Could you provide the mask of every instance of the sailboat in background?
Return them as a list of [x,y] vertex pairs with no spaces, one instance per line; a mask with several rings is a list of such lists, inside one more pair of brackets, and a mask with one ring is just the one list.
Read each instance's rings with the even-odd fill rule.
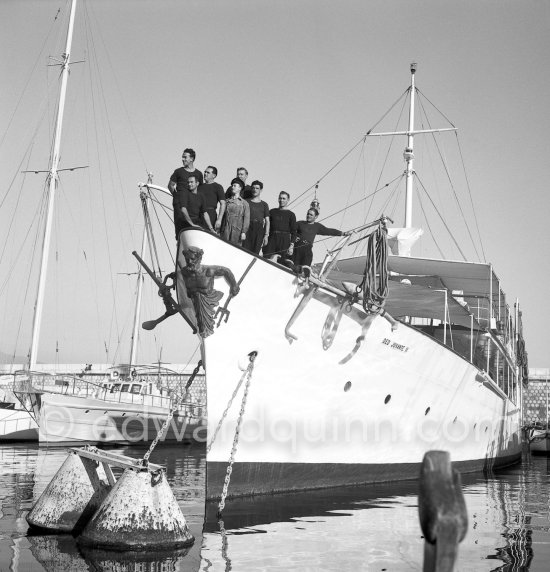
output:
[[[14,392],[27,412],[26,416],[30,422],[38,424],[39,443],[83,442],[122,443],[153,440],[165,422],[171,424],[163,439],[191,440],[202,426],[204,401],[204,391],[200,386],[199,366],[191,372],[158,371],[158,376],[149,368],[140,368],[136,363],[138,331],[143,275],[139,266],[131,348],[129,364],[113,369],[109,378],[96,381],[85,375],[79,376],[44,376],[36,372],[36,367],[43,312],[55,199],[58,185],[61,140],[75,18],[76,0],[72,0],[64,52],[60,61],[61,69],[59,99],[48,177],[47,202],[38,285],[34,314],[28,370],[14,375]],[[142,240],[142,257],[147,243],[145,227]]]
[[[406,204],[404,229],[391,229],[384,215],[355,229],[328,252],[323,263],[309,267],[295,267],[257,256],[200,228],[187,228],[180,233],[176,266],[179,306],[199,333],[205,365],[208,400],[207,497],[218,498],[237,496],[417,478],[423,454],[430,449],[448,450],[456,467],[464,472],[495,468],[518,462],[521,456],[520,415],[522,389],[528,378],[519,306],[511,311],[491,264],[411,257],[411,244],[420,234],[412,225],[414,137],[441,130],[414,128],[416,63],[411,68],[409,123],[404,132],[368,133],[364,137],[404,135],[408,139],[405,150]],[[366,243],[366,255],[339,259],[344,248],[360,241]]]

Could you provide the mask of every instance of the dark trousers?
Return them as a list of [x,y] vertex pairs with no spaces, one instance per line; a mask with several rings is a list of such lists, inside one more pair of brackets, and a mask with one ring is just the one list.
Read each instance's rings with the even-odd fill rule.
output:
[[264,220],[258,221],[250,221],[250,225],[245,238],[242,245],[247,250],[256,254],[259,254],[261,249],[263,240],[265,235],[264,226]]

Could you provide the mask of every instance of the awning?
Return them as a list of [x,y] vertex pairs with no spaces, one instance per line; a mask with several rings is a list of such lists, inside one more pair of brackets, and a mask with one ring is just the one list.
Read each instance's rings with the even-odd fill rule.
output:
[[[473,325],[474,329],[479,330],[484,329],[474,317],[473,321],[467,304],[462,305],[443,288],[434,288],[426,285],[401,283],[395,280],[388,280],[389,293],[386,301],[385,308],[395,318],[406,316],[441,320],[445,320],[445,307],[447,298],[448,313],[447,322],[469,328]],[[352,282],[358,285],[362,280],[363,276],[356,273],[342,272],[338,270],[334,270],[329,273],[327,281],[337,287],[342,289],[342,282]],[[435,277],[427,277],[427,282],[436,283],[441,282]]]

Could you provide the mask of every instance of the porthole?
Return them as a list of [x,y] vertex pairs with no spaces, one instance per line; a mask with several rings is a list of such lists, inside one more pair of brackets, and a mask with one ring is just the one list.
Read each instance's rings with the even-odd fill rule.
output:
[[391,399],[391,395],[389,394],[385,397],[384,404],[387,404]]
[[427,409],[425,411],[425,416],[428,415],[429,411],[430,413],[431,407],[427,407]]
[[346,392],[349,391],[352,385],[351,381],[347,381],[344,387],[344,391]]

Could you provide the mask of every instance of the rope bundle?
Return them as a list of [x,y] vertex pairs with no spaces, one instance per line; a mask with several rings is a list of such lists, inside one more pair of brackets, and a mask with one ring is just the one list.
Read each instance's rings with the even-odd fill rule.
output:
[[367,251],[365,268],[362,282],[357,287],[357,292],[362,293],[364,310],[368,313],[378,313],[383,309],[388,293],[388,278],[387,259],[388,255],[387,244],[387,229],[381,224],[376,231],[370,234],[367,240]]

